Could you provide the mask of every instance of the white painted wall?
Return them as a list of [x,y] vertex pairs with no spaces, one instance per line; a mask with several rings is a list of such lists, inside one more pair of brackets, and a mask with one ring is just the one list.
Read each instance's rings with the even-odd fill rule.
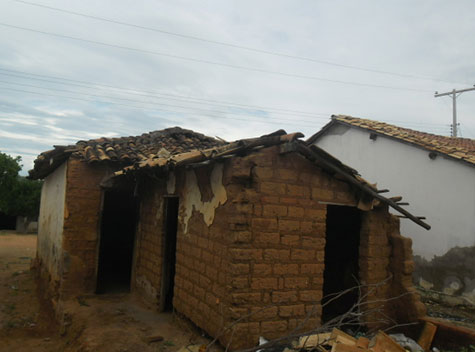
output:
[[61,266],[60,262],[61,258],[62,239],[64,219],[66,180],[67,163],[65,162],[44,180],[42,188],[40,210],[38,221],[38,240],[37,253],[38,257],[47,268],[54,279],[59,278],[59,271]]
[[428,151],[381,136],[374,141],[369,138],[369,132],[337,124],[314,143],[349,166],[353,167],[369,182],[378,184],[379,189],[389,188],[391,192],[383,195],[388,196],[403,195],[403,200],[411,204],[405,208],[416,216],[427,216],[426,222],[433,228],[428,231],[407,219],[401,219],[401,234],[412,238],[414,254],[420,255],[430,261],[434,255],[442,255],[455,246],[463,247],[475,245],[475,167],[439,155],[434,161],[428,157]]

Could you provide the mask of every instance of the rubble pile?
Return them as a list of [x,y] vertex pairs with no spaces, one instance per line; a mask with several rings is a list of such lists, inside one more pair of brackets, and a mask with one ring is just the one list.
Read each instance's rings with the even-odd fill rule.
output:
[[393,334],[389,335],[382,331],[379,331],[372,336],[363,336],[355,337],[336,328],[331,331],[307,336],[302,336],[289,347],[285,348],[283,352],[311,351],[328,352],[420,352],[438,351],[434,348],[432,351],[430,347],[436,331],[436,326],[430,323],[426,323],[417,342],[410,338],[402,334]]

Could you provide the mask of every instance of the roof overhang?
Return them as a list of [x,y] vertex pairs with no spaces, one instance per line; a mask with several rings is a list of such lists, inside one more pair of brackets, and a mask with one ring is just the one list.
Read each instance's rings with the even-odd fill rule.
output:
[[[115,173],[111,178],[119,178],[143,172],[155,171],[155,175],[163,175],[179,167],[190,166],[213,161],[218,161],[225,158],[244,155],[265,147],[280,145],[281,153],[296,152],[320,168],[332,174],[337,174],[341,180],[349,184],[361,194],[358,205],[359,209],[370,210],[377,203],[384,203],[422,227],[429,230],[431,226],[424,222],[418,217],[413,215],[394,201],[381,195],[375,187],[359,176],[357,171],[347,166],[327,152],[318,147],[299,140],[303,135],[299,133],[287,134],[282,129],[274,133],[257,138],[241,140],[219,147],[173,155],[168,157],[155,157],[140,161]],[[111,180],[106,180],[109,185]]]

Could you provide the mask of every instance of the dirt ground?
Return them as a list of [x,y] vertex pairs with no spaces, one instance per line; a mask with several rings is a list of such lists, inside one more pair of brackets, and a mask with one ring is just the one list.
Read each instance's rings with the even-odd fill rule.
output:
[[[22,351],[54,352],[65,351],[88,352],[86,351],[125,352],[143,351],[148,352],[173,352],[192,344],[207,344],[210,340],[187,321],[171,313],[160,314],[148,308],[132,296],[127,294],[82,296],[65,304],[66,311],[72,315],[71,323],[59,327],[52,318],[52,312],[45,310],[46,305],[39,303],[33,274],[30,270],[30,263],[36,252],[36,235],[21,235],[0,231],[0,350],[9,352]],[[150,337],[162,337],[161,341],[149,342]],[[220,351],[220,347],[216,346],[213,350]]]
[[[191,345],[206,345],[210,340],[186,320],[171,313],[157,313],[129,294],[99,295],[82,296],[65,303],[65,309],[73,318],[66,324],[60,327],[52,318],[52,312],[47,310],[48,305],[39,303],[33,274],[30,270],[30,264],[36,253],[36,235],[20,235],[10,232],[0,231],[0,351],[14,352],[19,351],[57,352],[61,351],[80,352],[96,351],[113,352],[174,352]],[[458,325],[475,328],[475,309],[463,306],[449,306],[424,298],[430,316],[440,318]],[[220,346],[214,346],[211,351],[216,352],[224,351]],[[149,342],[150,337],[162,337],[161,341]]]

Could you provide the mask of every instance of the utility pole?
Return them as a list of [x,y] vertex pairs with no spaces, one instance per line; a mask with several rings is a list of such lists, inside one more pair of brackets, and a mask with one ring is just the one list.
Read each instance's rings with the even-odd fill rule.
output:
[[[474,84],[474,88],[470,88],[462,89],[458,90],[454,89],[450,92],[442,93],[438,93],[436,90],[434,97],[438,97],[452,95],[453,107],[453,116],[452,133],[452,137],[457,137],[457,118],[456,103],[456,99],[461,93],[475,90],[475,86]],[[456,94],[459,93],[458,95]]]

